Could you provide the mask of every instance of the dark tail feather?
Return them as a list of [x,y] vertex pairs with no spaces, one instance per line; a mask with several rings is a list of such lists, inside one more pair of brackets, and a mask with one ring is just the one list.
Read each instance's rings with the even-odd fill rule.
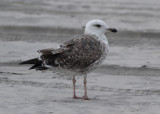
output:
[[[24,64],[36,64],[40,62],[40,60],[37,59],[39,58],[35,58],[33,59],[29,59],[31,60],[24,61],[18,64],[21,64],[19,65]],[[41,61],[41,62],[42,62],[43,61]]]
[[29,59],[31,60],[24,61],[18,64],[21,64],[19,65],[26,64],[32,64],[34,65],[30,68],[29,69],[43,70],[48,69],[43,66],[42,65],[42,61],[37,58],[33,58],[35,59]]

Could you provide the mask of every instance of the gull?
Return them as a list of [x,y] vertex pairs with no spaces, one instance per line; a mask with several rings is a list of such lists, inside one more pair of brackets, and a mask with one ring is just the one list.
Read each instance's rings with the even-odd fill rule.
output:
[[[96,19],[95,19],[88,22],[85,27],[84,34],[83,36],[69,40],[60,45],[57,49],[52,48],[40,50],[37,52],[40,53],[40,56],[20,63],[21,64],[33,64],[33,66],[29,69],[44,70],[51,70],[59,72],[63,72],[68,73],[74,77],[72,77],[73,85],[73,98],[75,99],[79,99],[90,100],[90,99],[87,95],[87,74],[91,72],[100,66],[107,56],[109,48],[109,44],[106,36],[105,35],[106,32],[110,31],[115,33],[118,31],[114,28],[112,28],[107,25],[104,21]],[[84,96],[82,97],[78,97],[77,98],[75,89],[76,87],[75,85],[76,81],[75,76],[77,75],[84,76],[84,82],[83,80],[84,86]]]

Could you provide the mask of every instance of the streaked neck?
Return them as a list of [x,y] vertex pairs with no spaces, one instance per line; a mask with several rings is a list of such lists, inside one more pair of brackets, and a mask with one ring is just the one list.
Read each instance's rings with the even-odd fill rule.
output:
[[108,45],[109,45],[107,37],[103,34],[99,34],[91,33],[86,33],[85,31],[85,35],[92,35],[97,37],[98,39],[99,40],[103,42]]

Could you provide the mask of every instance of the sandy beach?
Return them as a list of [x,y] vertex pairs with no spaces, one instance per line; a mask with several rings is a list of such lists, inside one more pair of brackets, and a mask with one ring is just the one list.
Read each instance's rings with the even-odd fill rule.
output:
[[[45,0],[47,1],[39,0],[1,0],[0,3],[0,82],[0,114],[64,114],[62,113],[71,114],[151,114],[159,114],[160,110],[160,32],[160,14],[156,13],[160,11],[160,1],[156,0],[133,0],[102,0],[98,1],[94,0],[67,0]],[[108,38],[110,46],[109,55],[101,67],[88,75],[88,85],[87,83],[89,97],[97,99],[87,101],[76,99],[72,99],[72,84],[71,77],[50,71],[46,72],[28,70],[29,66],[22,66],[18,65],[19,62],[25,60],[38,56],[37,50],[53,47],[55,48],[64,41],[83,35],[83,31],[82,27],[90,20],[95,18],[104,20],[109,25],[118,29],[118,33],[114,34],[110,33],[106,34]],[[77,96],[83,96],[83,77],[77,76]]]

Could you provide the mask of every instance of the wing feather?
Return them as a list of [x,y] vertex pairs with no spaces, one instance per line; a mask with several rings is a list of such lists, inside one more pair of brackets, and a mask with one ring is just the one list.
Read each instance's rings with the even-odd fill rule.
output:
[[85,36],[85,37],[77,39],[73,39],[66,42],[61,45],[60,48],[56,49],[51,49],[53,48],[41,50],[37,51],[42,54],[41,57],[43,61],[44,61],[46,65],[48,65],[56,67],[58,66],[63,68],[66,69],[70,69],[75,70],[84,69],[88,67],[90,65],[96,61],[101,57],[103,53],[102,49],[103,47],[100,42],[96,38],[88,36]]
[[[91,64],[98,60],[101,57],[102,53],[102,47],[100,41],[99,41],[95,38],[89,36],[85,36],[85,37],[78,39],[73,39],[69,41],[64,43],[63,45],[68,46],[66,47],[70,47],[70,49],[59,54],[58,58],[57,56],[57,61],[59,62],[61,67],[68,69],[82,69],[86,68]],[[70,45],[73,44],[75,45]]]

